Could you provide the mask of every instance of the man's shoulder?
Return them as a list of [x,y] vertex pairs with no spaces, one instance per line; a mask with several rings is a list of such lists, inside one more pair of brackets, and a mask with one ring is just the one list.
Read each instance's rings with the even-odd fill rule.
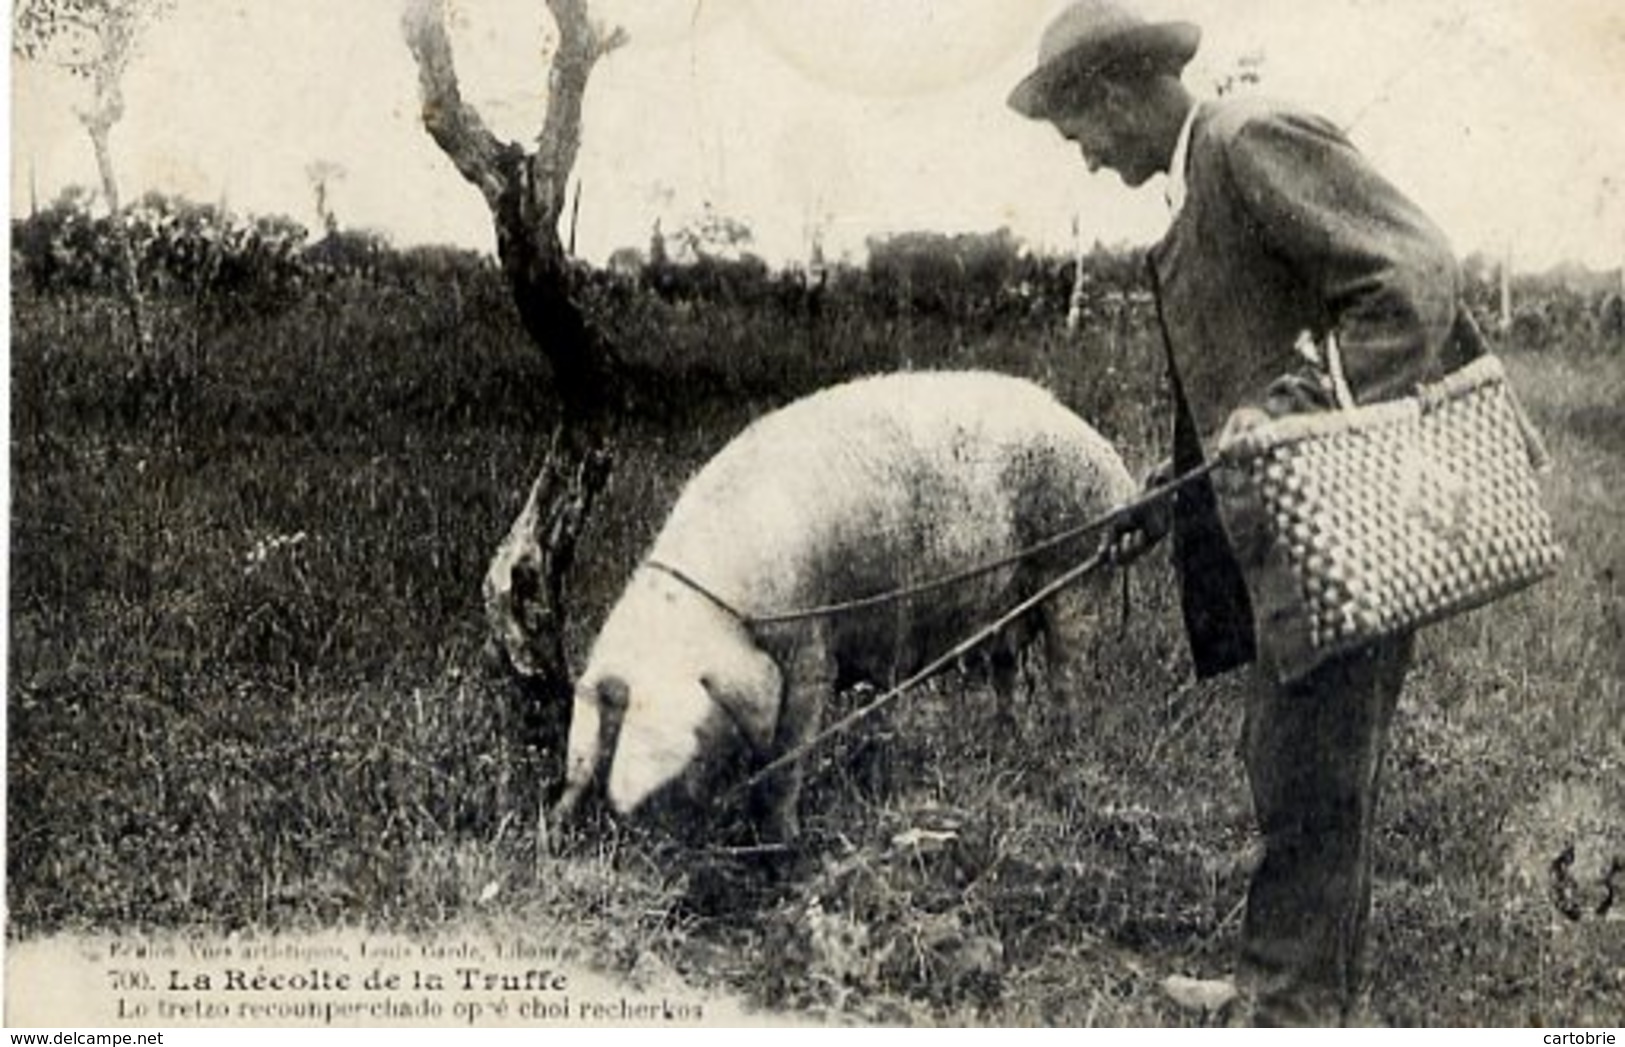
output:
[[1262,129],[1288,127],[1320,134],[1340,135],[1335,125],[1324,117],[1300,106],[1267,95],[1243,94],[1225,96],[1204,104],[1202,115],[1193,133],[1210,148],[1225,149],[1251,132],[1256,133]]

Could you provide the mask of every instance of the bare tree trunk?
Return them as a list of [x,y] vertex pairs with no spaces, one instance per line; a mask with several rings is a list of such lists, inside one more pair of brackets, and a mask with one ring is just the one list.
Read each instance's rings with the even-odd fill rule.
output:
[[152,351],[152,338],[138,264],[124,217],[118,184],[111,156],[110,135],[112,127],[122,115],[122,101],[117,86],[98,82],[94,110],[79,114],[91,138],[104,196],[108,205],[114,240],[120,259],[121,294],[130,317],[137,356],[145,359]]
[[575,296],[574,271],[558,235],[569,175],[579,146],[581,101],[593,64],[625,39],[618,31],[605,36],[588,22],[584,0],[547,0],[560,32],[552,62],[544,127],[535,153],[498,140],[461,96],[441,0],[407,0],[403,32],[418,68],[425,128],[465,178],[481,191],[493,216],[499,257],[524,328],[550,362],[562,410],[544,465],[497,561],[505,577],[487,577],[486,603],[493,628],[515,667],[525,675],[538,702],[566,709],[572,682],[563,647],[566,583],[578,542],[613,464],[612,426],[622,399],[620,372],[612,345],[586,318]]
[[1070,333],[1076,333],[1081,324],[1085,293],[1085,274],[1081,232],[1079,218],[1075,213],[1072,223],[1073,245],[1073,280],[1068,301],[1068,309],[1066,319],[1066,330]]
[[1511,269],[1512,253],[1510,238],[1505,246],[1500,265],[1498,330],[1503,336],[1510,331],[1512,323]]

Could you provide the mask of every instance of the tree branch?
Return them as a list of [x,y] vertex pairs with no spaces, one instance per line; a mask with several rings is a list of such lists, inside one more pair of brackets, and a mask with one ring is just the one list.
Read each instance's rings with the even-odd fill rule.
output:
[[550,67],[546,113],[532,172],[533,207],[554,226],[564,209],[568,179],[579,150],[582,102],[591,70],[599,59],[624,43],[628,37],[619,27],[606,34],[588,19],[585,0],[546,0],[559,30],[559,44]]
[[445,15],[444,0],[407,0],[402,18],[403,35],[418,67],[423,122],[427,131],[467,180],[479,189],[494,213],[509,188],[512,176],[510,168],[521,153],[517,145],[501,142],[487,127],[477,111],[461,97]]

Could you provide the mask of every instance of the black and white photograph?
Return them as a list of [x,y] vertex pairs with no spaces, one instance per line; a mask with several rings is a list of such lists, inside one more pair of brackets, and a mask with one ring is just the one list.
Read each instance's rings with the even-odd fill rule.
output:
[[1625,9],[1603,0],[13,0],[10,45],[3,1025],[35,1029],[951,1027],[1157,1029],[1304,1027],[1549,1029],[1545,1043],[1615,1043],[1625,1014],[1625,74]]

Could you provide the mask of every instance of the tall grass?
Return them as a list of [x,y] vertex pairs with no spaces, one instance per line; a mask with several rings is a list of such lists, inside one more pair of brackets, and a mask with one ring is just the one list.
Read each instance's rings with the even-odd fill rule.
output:
[[[484,665],[478,583],[536,468],[553,412],[545,363],[522,339],[501,296],[447,299],[358,284],[200,333],[175,320],[161,355],[135,366],[116,348],[116,315],[98,301],[18,299],[14,305],[8,933],[142,925],[294,928],[342,922],[413,928],[458,920],[492,898],[510,917],[557,928],[604,968],[628,971],[651,955],[697,984],[727,986],[765,1005],[866,1020],[1137,1024],[1189,1022],[1155,988],[1168,972],[1221,974],[1230,962],[1254,839],[1238,760],[1236,680],[1191,686],[1167,565],[1156,555],[1131,575],[1127,617],[1113,598],[1091,664],[1092,731],[1076,745],[1056,744],[1041,692],[1022,709],[1023,739],[990,744],[990,697],[975,679],[943,678],[885,720],[817,754],[806,804],[807,846],[782,862],[676,843],[595,819],[550,854],[537,846],[536,812],[559,755],[537,746],[527,697]],[[1622,359],[1558,352],[1512,358],[1512,373],[1559,461],[1548,488],[1570,555],[1557,581],[1427,632],[1393,745],[1378,874],[1378,1014],[1400,1022],[1576,1024],[1625,1012],[1625,944],[1600,906],[1607,859],[1624,852],[1619,665],[1621,542],[1612,503],[1620,483]],[[569,647],[577,659],[687,475],[751,417],[811,389],[863,372],[976,365],[1036,377],[1103,430],[1138,468],[1165,454],[1166,401],[1149,317],[1130,311],[1072,339],[1049,327],[954,323],[939,317],[878,317],[837,302],[819,320],[733,307],[673,306],[635,296],[605,309],[638,384],[613,477],[579,558]],[[1554,914],[1549,867],[1572,844],[1576,882],[1593,907],[1580,919]]]

